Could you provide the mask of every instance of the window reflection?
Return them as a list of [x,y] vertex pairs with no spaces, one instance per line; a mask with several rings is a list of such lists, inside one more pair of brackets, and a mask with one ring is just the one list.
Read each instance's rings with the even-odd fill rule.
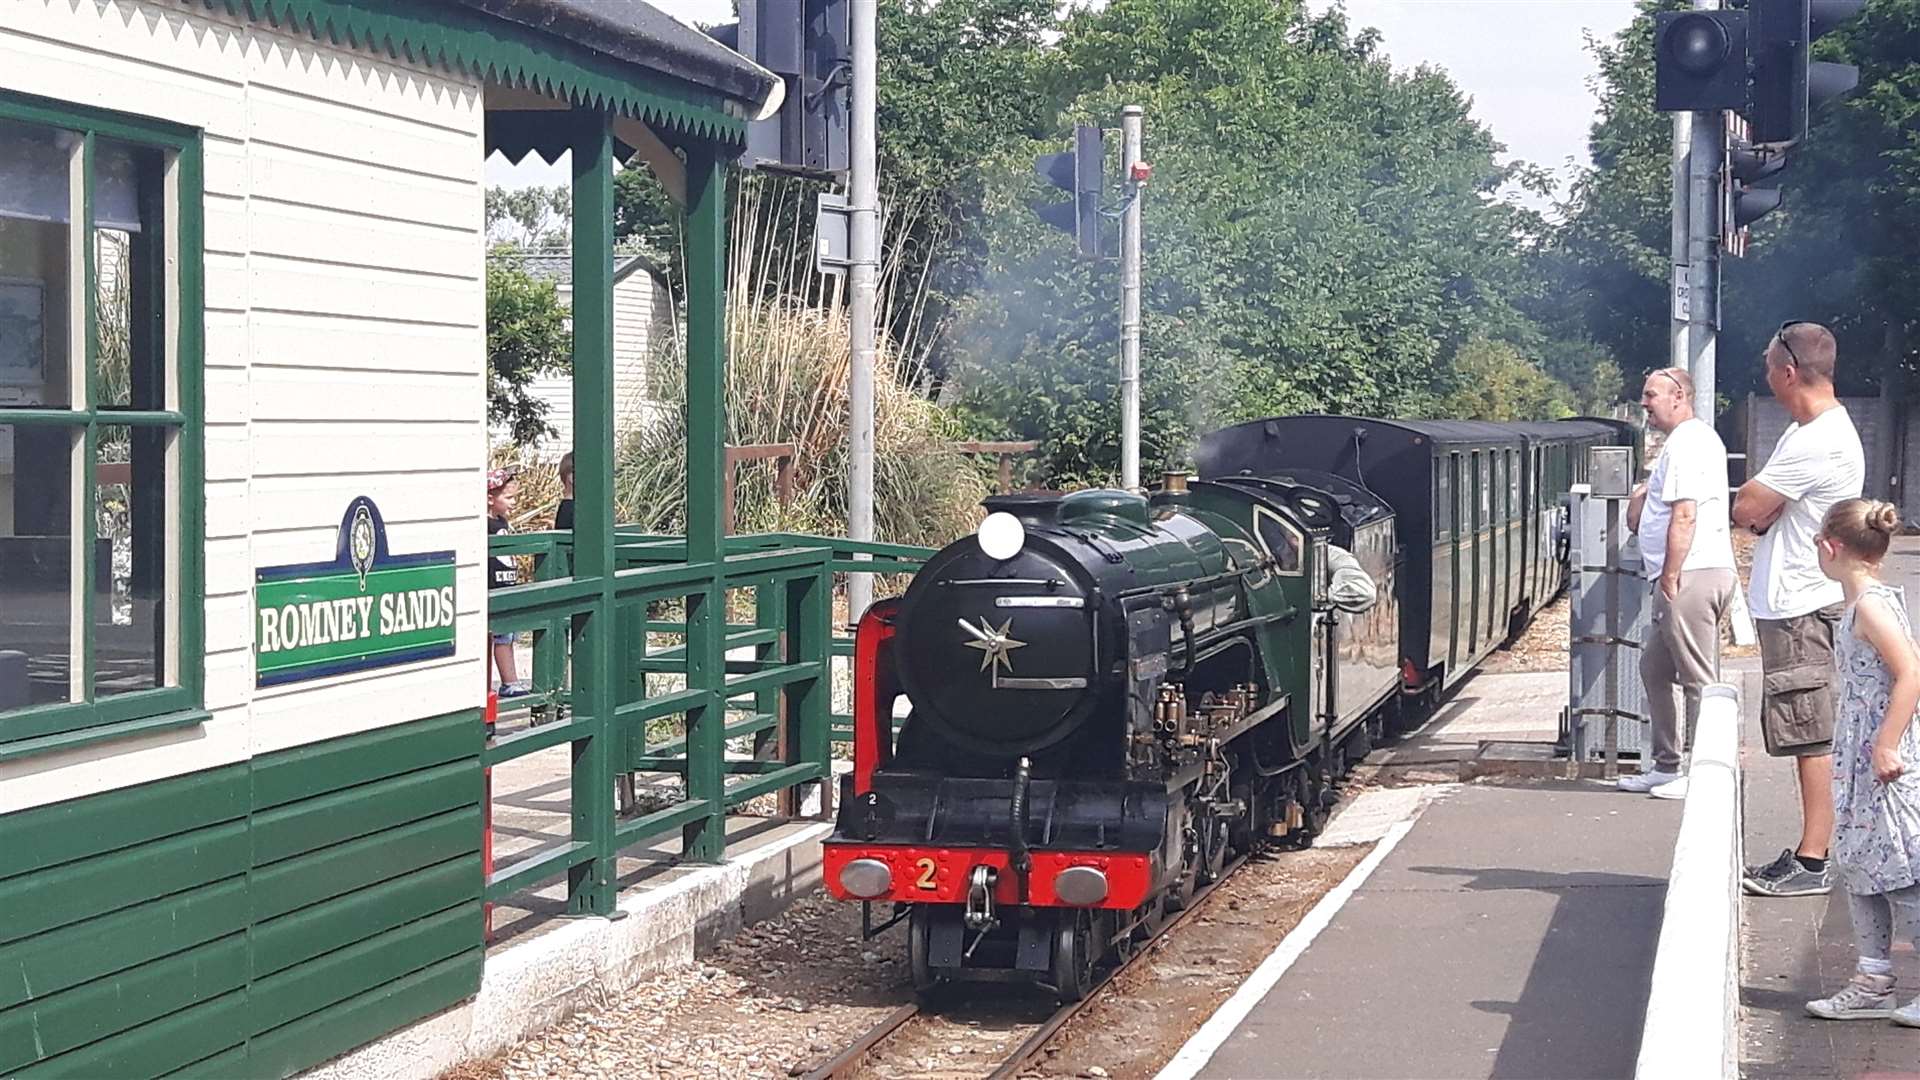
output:
[[167,430],[113,425],[101,427],[94,478],[96,534],[100,562],[94,617],[95,694],[103,696],[166,685],[163,661],[165,646],[164,600],[166,569],[165,475]]
[[0,426],[0,710],[73,700],[71,653],[74,605],[70,484],[76,429]]

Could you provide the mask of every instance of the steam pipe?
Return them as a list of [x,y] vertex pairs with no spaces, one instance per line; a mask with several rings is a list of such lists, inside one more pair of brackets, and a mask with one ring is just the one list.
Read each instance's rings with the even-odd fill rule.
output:
[[1010,802],[1010,864],[1017,874],[1017,885],[1020,902],[1024,905],[1028,900],[1031,856],[1026,837],[1028,821],[1028,799],[1031,774],[1031,760],[1022,756],[1017,763],[1013,779],[1013,790]]

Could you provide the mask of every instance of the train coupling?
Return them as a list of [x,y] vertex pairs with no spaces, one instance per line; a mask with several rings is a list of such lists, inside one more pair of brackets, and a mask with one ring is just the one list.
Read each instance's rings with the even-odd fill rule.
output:
[[969,887],[966,901],[964,919],[967,928],[983,932],[991,929],[998,925],[993,896],[993,889],[997,879],[997,871],[992,867],[978,863],[972,869],[969,876]]

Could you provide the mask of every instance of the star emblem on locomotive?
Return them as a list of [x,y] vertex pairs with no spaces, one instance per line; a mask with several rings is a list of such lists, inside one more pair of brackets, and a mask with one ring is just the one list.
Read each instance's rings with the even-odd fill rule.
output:
[[991,671],[996,680],[1001,668],[1011,675],[1010,652],[1015,649],[1026,647],[1027,643],[1016,640],[1010,636],[1011,618],[1007,619],[998,629],[994,628],[985,616],[981,616],[977,627],[963,618],[958,620],[960,626],[975,639],[962,643],[967,647],[979,649],[983,652],[979,671]]

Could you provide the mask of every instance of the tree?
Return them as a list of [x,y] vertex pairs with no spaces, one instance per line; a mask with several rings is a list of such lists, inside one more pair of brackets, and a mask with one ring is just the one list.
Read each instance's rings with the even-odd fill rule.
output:
[[496,245],[505,244],[520,248],[543,248],[564,249],[570,247],[572,206],[570,189],[563,184],[549,187],[537,186],[515,189],[498,186],[489,187],[486,193],[485,210],[486,231],[490,242]]
[[[1107,120],[1126,102],[1145,105],[1154,180],[1147,192],[1143,461],[1179,457],[1199,429],[1276,412],[1320,410],[1402,415],[1430,413],[1461,380],[1455,361],[1470,341],[1507,342],[1509,360],[1544,354],[1554,335],[1527,311],[1547,300],[1528,238],[1544,229],[1537,218],[1490,197],[1515,172],[1494,163],[1498,143],[1470,117],[1465,97],[1437,71],[1396,72],[1375,52],[1376,36],[1352,33],[1338,8],[1318,18],[1274,0],[1115,0],[1067,18],[1049,80],[1062,101],[1058,126]],[[1117,290],[1112,265],[1072,260],[1064,237],[1034,222],[1028,203],[1045,194],[1031,172],[1031,157],[1062,142],[1059,133],[999,157],[989,197],[989,275],[955,327],[956,380],[977,427],[1044,439],[1058,480],[1110,479],[1118,460],[1113,397]]]
[[511,249],[497,249],[487,264],[488,423],[506,428],[516,444],[530,443],[555,432],[546,420],[547,404],[531,395],[530,384],[539,375],[571,370],[571,335],[567,310],[560,305],[553,282],[536,279],[513,261]]
[[1567,387],[1527,360],[1510,344],[1474,338],[1459,350],[1453,367],[1459,384],[1439,402],[1437,414],[1452,419],[1496,421],[1518,421],[1556,419],[1573,413],[1573,398]]

